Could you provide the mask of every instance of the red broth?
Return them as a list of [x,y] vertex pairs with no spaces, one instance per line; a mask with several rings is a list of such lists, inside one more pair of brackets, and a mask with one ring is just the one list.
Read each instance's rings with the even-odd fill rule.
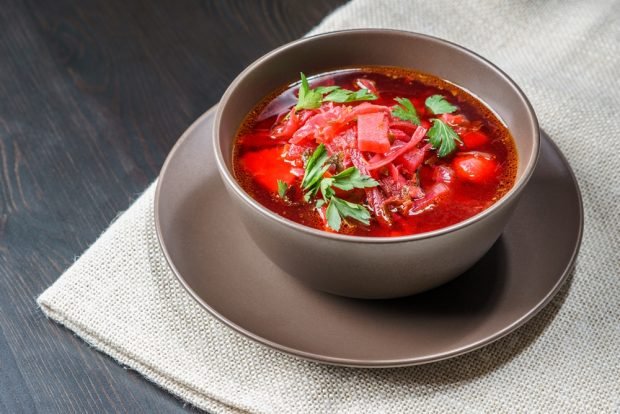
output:
[[[389,237],[423,233],[455,224],[479,213],[494,203],[513,186],[516,174],[517,155],[513,140],[507,128],[487,106],[459,87],[433,76],[409,70],[384,67],[366,67],[328,72],[309,78],[309,88],[313,90],[320,86],[340,87],[347,94],[359,93],[376,99],[346,102],[330,102],[328,90],[312,108],[295,109],[300,88],[299,82],[276,91],[257,105],[246,118],[237,134],[233,156],[235,176],[242,187],[257,201],[279,215],[309,227],[348,235]],[[325,193],[315,184],[315,193],[301,187],[305,175],[310,174],[308,161],[321,144],[327,157],[321,165],[319,183],[349,169],[367,180],[364,188],[343,189],[333,185]],[[419,120],[412,120],[403,97],[412,103]],[[455,144],[453,150],[440,156],[442,141]],[[357,211],[352,213],[338,200],[344,200]]]

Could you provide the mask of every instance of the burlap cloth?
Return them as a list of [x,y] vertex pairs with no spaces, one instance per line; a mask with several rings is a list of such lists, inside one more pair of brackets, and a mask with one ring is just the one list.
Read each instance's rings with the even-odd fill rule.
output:
[[620,1],[453,2],[436,0],[414,1],[354,0],[328,17],[313,33],[345,28],[376,27],[405,29],[434,35],[465,45],[493,61],[514,78],[532,101],[543,128],[557,142],[576,172],[585,199],[586,227],[581,251],[572,279],[553,302],[523,328],[488,347],[452,360],[407,369],[371,370],[339,368],[299,360],[258,345],[231,331],[200,308],[185,292],[168,268],[157,244],[153,219],[153,185],[37,300],[46,315],[74,331],[89,344],[135,370],[187,402],[214,412],[459,412],[620,412],[620,293],[619,266],[620,242]]

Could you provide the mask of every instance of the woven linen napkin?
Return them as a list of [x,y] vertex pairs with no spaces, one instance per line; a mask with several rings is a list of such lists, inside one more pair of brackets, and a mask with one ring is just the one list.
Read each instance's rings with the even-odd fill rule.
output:
[[620,125],[620,1],[537,1],[527,2],[473,1],[463,2],[354,0],[327,18],[313,33],[356,27],[400,28],[434,35],[465,45],[493,61],[514,78],[531,100],[543,126],[567,156],[576,173],[584,196],[586,227],[581,251],[571,282],[538,316],[514,333],[489,346],[459,358],[412,368],[381,370],[339,368],[296,359],[254,343],[222,325],[196,304],[178,283],[166,264],[156,239],[153,218],[153,185],[37,300],[46,315],[74,331],[92,346],[130,367],[182,399],[213,412],[557,412],[620,412],[620,283],[618,279],[620,242],[620,160],[618,149]]

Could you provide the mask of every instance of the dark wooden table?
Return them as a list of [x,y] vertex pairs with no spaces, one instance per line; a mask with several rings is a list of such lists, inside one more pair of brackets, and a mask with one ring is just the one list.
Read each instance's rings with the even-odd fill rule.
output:
[[125,209],[156,176],[168,152],[184,129],[204,111],[216,103],[230,81],[250,62],[271,49],[301,36],[345,0],[290,1],[224,0],[141,1],[119,0],[8,0],[0,3],[0,413],[136,412],[164,413],[194,410],[88,346],[69,331],[45,319],[34,300],[48,286],[96,239],[118,213]]

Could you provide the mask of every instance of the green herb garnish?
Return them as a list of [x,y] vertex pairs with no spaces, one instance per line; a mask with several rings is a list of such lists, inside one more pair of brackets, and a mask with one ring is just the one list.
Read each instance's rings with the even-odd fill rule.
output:
[[[301,186],[304,191],[307,191],[306,195],[307,201],[317,193],[319,182],[323,177],[324,173],[329,169],[330,165],[325,163],[329,157],[327,151],[324,145],[320,144],[315,150],[307,162],[305,167],[305,171]],[[313,193],[309,195],[308,193]]]
[[330,178],[324,178],[324,180],[330,180],[333,186],[346,191],[356,188],[369,188],[377,186],[379,183],[369,176],[363,175],[360,172],[356,167],[351,167]]
[[362,175],[356,167],[351,167],[331,177],[322,177],[331,166],[325,145],[320,144],[308,160],[306,164],[304,177],[302,181],[302,188],[305,192],[304,198],[307,203],[320,191],[322,198],[316,201],[316,207],[320,208],[329,202],[326,212],[328,226],[334,230],[339,231],[342,219],[352,218],[364,224],[369,225],[370,213],[363,205],[349,202],[335,196],[335,187],[346,191],[356,188],[369,188],[379,185],[372,177]]
[[320,86],[316,88],[315,89],[315,90],[323,95],[325,94],[329,94],[329,93],[339,89],[341,88],[338,86],[332,85],[334,86]]
[[308,81],[304,74],[300,72],[301,79],[301,83],[298,94],[298,102],[296,106],[295,105],[295,110],[306,109],[314,109],[320,107],[322,100],[322,93],[317,91],[316,89],[310,89]]
[[336,203],[334,203],[332,198],[326,210],[326,216],[327,222],[329,227],[337,231],[341,228],[341,215],[339,211],[336,206]]
[[451,113],[457,110],[458,108],[450,103],[441,95],[432,95],[426,99],[425,104],[429,111],[436,115],[448,113]]
[[402,120],[410,122],[417,125],[420,125],[420,121],[419,117],[415,108],[410,100],[406,98],[401,98],[399,97],[394,99],[400,105],[395,105],[392,110],[392,115]]
[[314,89],[310,89],[308,81],[304,73],[300,73],[301,78],[301,82],[298,94],[298,101],[294,110],[309,109],[315,109],[320,107],[323,102],[333,102],[340,103],[360,101],[374,100],[378,97],[366,89],[361,89],[354,91],[343,89],[338,86],[320,86]]
[[444,157],[448,155],[456,149],[456,142],[462,143],[462,142],[458,134],[446,123],[439,119],[431,119],[433,124],[427,134],[429,141],[434,149],[437,150],[438,157]]
[[288,189],[288,187],[287,183],[279,179],[277,181],[278,193],[279,197],[283,199],[285,198],[286,193]]
[[378,97],[366,89],[360,89],[356,91],[352,91],[344,89],[338,88],[331,91],[327,96],[323,97],[323,101],[329,101],[339,103],[374,100]]
[[339,231],[341,223],[341,219],[352,218],[366,225],[369,225],[370,213],[363,205],[352,203],[334,196],[329,199],[329,204],[326,211],[328,226],[334,230]]

